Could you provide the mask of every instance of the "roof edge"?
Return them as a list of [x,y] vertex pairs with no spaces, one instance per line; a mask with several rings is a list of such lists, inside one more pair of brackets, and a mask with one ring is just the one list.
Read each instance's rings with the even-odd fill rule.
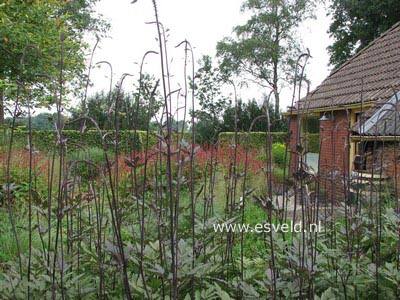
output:
[[396,28],[400,26],[400,21],[391,26],[389,29],[382,33],[366,46],[356,53],[350,58],[345,62],[343,63],[338,67],[332,71],[326,79],[335,74],[340,70],[350,63],[364,52],[374,45],[379,40],[390,33],[391,32]]
[[[324,83],[326,81],[349,64],[353,62],[353,60],[354,60],[361,55],[371,47],[376,44],[379,40],[390,33],[395,29],[400,26],[400,21],[391,26],[390,28],[381,34],[366,46],[360,50],[360,51],[355,54],[345,62],[331,72],[317,87],[305,96],[296,102],[297,103],[303,102],[307,102],[307,98],[311,96],[317,92]],[[323,108],[323,106],[319,107],[317,108]]]

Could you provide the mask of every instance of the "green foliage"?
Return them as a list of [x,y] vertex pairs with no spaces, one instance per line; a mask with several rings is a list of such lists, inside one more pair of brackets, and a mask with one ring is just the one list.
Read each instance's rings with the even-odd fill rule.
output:
[[[289,165],[289,161],[290,157],[286,144],[280,143],[273,143],[272,146],[272,153],[273,161],[274,163],[279,165],[280,168],[283,168],[285,166],[288,167]],[[267,156],[264,152],[259,158],[260,160],[265,161],[267,160]],[[283,179],[283,169],[281,173],[278,169],[277,174],[277,176],[281,179]],[[285,160],[285,155],[286,157],[286,165],[284,164]]]
[[[238,131],[242,131],[249,132],[252,122],[255,118],[260,116],[265,115],[264,109],[257,103],[255,99],[253,99],[247,103],[243,103],[242,100],[238,100],[236,109],[236,113],[235,112],[235,107],[232,106],[227,108],[224,112],[223,117],[223,131],[229,131],[233,132],[235,129],[235,115],[236,115],[237,119],[237,127]],[[266,124],[265,119],[255,122],[252,128],[252,131],[261,131],[266,129]]]
[[[99,132],[95,130],[89,130],[83,133],[77,130],[63,130],[63,136],[66,140],[67,150],[74,151],[79,148],[90,147],[102,147],[102,142],[101,135],[103,136],[108,133],[104,139],[108,149],[114,149],[115,145],[115,135],[110,131],[105,131]],[[125,153],[130,153],[134,149],[139,150],[143,150],[148,138],[148,144],[150,148],[157,144],[160,138],[155,132],[149,132],[149,134],[145,131],[137,130],[135,139],[135,131],[131,130],[121,130],[119,137],[119,150]],[[34,148],[41,151],[47,152],[52,151],[57,140],[57,132],[54,130],[32,130],[32,140]],[[25,127],[19,127],[14,132],[14,137],[13,148],[25,148],[28,143],[28,132]],[[181,132],[173,132],[171,139],[175,145],[177,144],[181,137]],[[183,139],[187,141],[191,140],[191,132],[187,131],[183,133]],[[3,138],[7,139],[10,133],[10,129],[6,129]]]
[[320,131],[320,125],[319,116],[309,115],[303,117],[303,131],[307,133],[313,133],[311,134],[319,133]]
[[[283,170],[283,165],[280,165],[280,167],[274,167],[272,171],[273,173],[273,178],[275,182],[277,185],[278,186],[284,182],[285,176],[287,177],[287,171],[285,172],[284,168]],[[286,165],[286,169],[288,166],[289,165]]]
[[273,91],[275,100],[275,115],[278,116],[279,112],[279,91],[282,87],[281,78],[288,80],[293,77],[294,67],[295,62],[300,52],[300,46],[295,34],[295,30],[303,20],[308,18],[312,15],[313,1],[305,0],[296,1],[288,0],[247,0],[243,3],[242,10],[251,14],[250,19],[243,25],[236,26],[233,31],[236,36],[235,38],[225,38],[217,44],[217,55],[222,59],[221,64],[221,69],[229,74],[234,73],[241,75],[249,75],[259,83],[262,87],[266,87]]
[[[15,241],[15,237],[12,231],[11,226],[9,222],[0,222],[0,232],[1,236],[0,241],[0,264],[3,264],[13,260],[18,256],[18,252]],[[18,234],[20,238],[19,242],[23,252],[28,252],[29,246],[29,240],[27,232],[26,234],[26,229],[28,226],[27,218],[25,216],[26,212],[21,212],[16,215],[15,222],[17,226]],[[0,216],[1,220],[8,220],[9,218],[8,214],[5,208],[1,207],[0,210]],[[39,236],[37,231],[32,234],[34,234],[34,246],[39,248]]]
[[[54,130],[55,128],[55,120],[57,119],[57,115],[55,114],[45,113],[41,113],[39,114],[31,117],[31,126],[32,130]],[[21,118],[17,118],[15,121],[15,126],[23,126],[26,128],[30,127],[29,126],[29,122],[28,117],[25,117]],[[11,118],[7,118],[4,123],[8,126],[9,126],[13,123]]]
[[[73,109],[72,112],[71,121],[81,116],[86,112],[87,116],[92,118],[96,122],[98,127],[102,129],[110,128],[114,121],[110,112],[113,99],[109,99],[109,95],[103,91],[97,92],[93,95],[88,97],[86,103],[81,102],[79,109]],[[94,128],[96,126],[90,122],[86,121],[85,125],[90,128]],[[72,126],[78,130],[80,124],[75,122]],[[124,94],[121,98],[125,100]]]
[[223,79],[218,68],[214,67],[210,56],[203,56],[199,62],[200,66],[199,70],[196,72],[194,85],[195,93],[195,97],[199,100],[200,109],[190,112],[195,116],[196,143],[200,144],[207,143],[215,143],[218,137],[218,133],[221,131],[222,123],[221,124],[222,115],[225,110],[229,106],[230,102],[222,93],[221,90]]
[[[129,100],[126,112],[115,106],[115,97],[124,103],[125,96],[118,91],[104,107],[109,112],[103,124],[108,131],[94,131],[89,123],[80,130],[46,131],[32,131],[33,143],[39,152],[26,148],[28,134],[25,127],[15,130],[15,142],[22,147],[7,152],[3,147],[0,158],[2,167],[0,192],[12,191],[12,199],[7,203],[7,211],[0,209],[0,299],[7,299],[212,299],[242,299],[398,299],[400,278],[398,265],[399,217],[397,207],[389,193],[384,200],[371,196],[370,201],[361,201],[356,207],[322,203],[309,196],[327,179],[309,173],[300,165],[292,181],[285,177],[283,168],[288,140],[287,132],[219,133],[220,147],[200,147],[189,143],[191,132],[177,133],[186,124],[172,121],[174,135],[165,137],[165,132],[152,133],[143,131],[121,130],[116,137],[115,127],[138,128],[135,124],[114,124],[108,128],[106,119],[126,115],[129,122],[142,122],[131,113],[135,103],[140,106],[152,104],[153,92],[145,102]],[[211,129],[209,140],[214,142],[221,129],[224,104],[219,102],[219,87],[213,85],[214,69],[209,60],[198,77],[204,79],[204,86],[198,85],[203,108],[195,121]],[[238,232],[216,231],[215,224],[255,225],[262,224],[286,225],[297,218],[305,226],[321,220],[320,232],[308,232],[305,227],[298,232]],[[245,7],[257,10],[268,4],[277,7],[284,4],[299,5],[303,2],[247,0]],[[239,115],[248,123],[240,125],[244,131],[259,108],[252,102],[249,115],[242,110]],[[272,153],[277,164],[271,166],[262,154],[266,152],[267,144],[272,145]],[[86,103],[82,103],[82,112],[92,113],[103,102],[104,94],[87,110]],[[105,151],[110,154],[111,163],[115,168],[104,170]],[[253,23],[255,32],[274,27]],[[313,148],[320,141],[315,134],[309,142]],[[146,126],[151,122],[148,109],[143,122]],[[45,185],[38,180],[40,173],[45,175]],[[108,175],[97,181],[100,170]],[[42,154],[53,149],[55,156]],[[67,129],[72,124],[59,120]],[[271,14],[265,13],[262,18],[274,18]],[[77,175],[81,180],[73,180],[70,175]],[[6,167],[11,157],[10,172]],[[114,157],[112,151],[121,150]],[[285,17],[283,8],[279,15]],[[71,4],[79,1],[66,1]]]
[[[89,130],[83,133],[76,130],[63,130],[63,137],[66,141],[67,149],[71,151],[84,147],[101,147],[102,143],[101,135],[105,135],[106,132],[99,132],[95,130]],[[35,148],[42,151],[48,152],[52,150],[57,142],[57,131],[53,130],[40,130],[36,131],[32,131],[32,142]],[[136,131],[136,139],[134,136],[134,131],[121,131],[119,138],[119,146],[120,150],[127,153],[131,151],[136,147],[136,149],[142,149],[143,141],[146,137],[146,132],[140,131]],[[24,127],[23,129],[14,131],[14,147],[25,147],[28,143],[28,133]],[[115,148],[115,138],[112,134],[108,134],[105,138],[105,142],[108,148]],[[154,141],[154,137],[150,140]]]
[[[16,80],[19,76],[19,81],[26,83],[25,87],[31,90],[31,94],[36,96],[35,105],[47,105],[54,103],[53,90],[53,82],[44,79],[36,74],[44,74],[53,78],[58,78],[62,68],[63,70],[63,80],[71,85],[64,84],[64,91],[66,95],[72,86],[79,87],[83,81],[83,72],[85,68],[85,51],[88,46],[84,38],[84,34],[90,32],[100,35],[107,29],[108,25],[101,19],[94,16],[93,7],[98,0],[66,1],[53,0],[37,1],[30,1],[10,0],[2,3],[0,11],[1,29],[0,38],[1,42],[0,53],[0,109],[0,121],[3,121],[3,104],[14,101],[16,89]],[[25,55],[23,66],[20,59]],[[62,52],[64,53],[62,66],[61,61]],[[60,40],[63,40],[63,46],[60,45]],[[30,45],[30,49],[25,48]],[[52,91],[46,94],[48,90]]]
[[[159,111],[161,104],[160,96],[156,93],[152,93],[157,90],[157,84],[155,80],[152,76],[145,74],[137,84],[133,93],[128,93],[115,87],[111,93],[102,91],[88,97],[88,99],[82,99],[78,109],[73,109],[71,121],[83,115],[86,115],[92,118],[102,130],[108,130],[115,127],[116,107],[116,101],[118,97],[118,103],[119,126],[120,130],[131,130],[135,128],[138,130],[147,130],[147,127],[150,126],[151,121]],[[86,121],[85,125],[92,129],[94,128],[94,124]],[[74,128],[79,129],[79,123],[74,123]],[[149,127],[154,130],[158,128]]]
[[195,124],[196,139],[196,143],[199,144],[206,144],[215,143],[216,140],[218,136],[218,134],[220,130],[220,123],[217,121],[213,122],[215,123],[209,121],[205,119],[199,119]]
[[[248,132],[251,126],[252,132],[261,132],[267,130],[266,117],[264,106],[258,104],[254,98],[248,102],[243,102],[242,100],[238,100],[236,107],[230,106],[226,108],[222,115],[222,122],[218,120],[211,120],[210,118],[200,118],[196,124],[197,143],[201,143],[210,142],[219,130],[225,132],[235,132],[235,116],[237,119],[237,130],[241,132]],[[286,120],[282,119],[276,119],[272,105],[269,106],[270,125],[271,131],[286,131]],[[210,126],[213,121],[215,122],[214,126]]]
[[84,150],[85,151],[80,151],[74,152],[70,154],[70,159],[73,164],[72,170],[72,174],[81,178],[85,182],[98,178],[99,176],[105,168],[105,154],[103,149],[96,147],[92,147]]
[[278,164],[283,167],[284,166],[285,158],[285,154],[286,156],[288,161],[289,155],[286,154],[287,148],[286,144],[280,143],[274,143],[272,146],[272,152],[274,160],[274,162]]
[[[212,201],[219,201],[220,209],[207,218],[203,214],[208,201],[202,193],[203,185],[201,181],[196,183],[196,199],[193,224],[191,213],[192,198],[185,184],[181,185],[179,192],[179,238],[177,242],[179,269],[179,298],[190,299],[193,280],[197,299],[234,299],[240,297],[245,300],[265,298],[271,298],[273,294],[272,260],[275,273],[276,290],[282,299],[377,299],[383,295],[388,299],[397,299],[399,294],[400,273],[397,264],[398,227],[399,217],[394,209],[381,206],[382,213],[368,201],[350,214],[351,207],[335,207],[335,214],[322,218],[326,211],[321,205],[321,220],[323,227],[317,235],[302,232],[288,233],[260,233],[248,232],[243,235],[243,244],[239,233],[229,235],[224,232],[215,232],[213,224],[232,223],[241,224],[241,206],[222,217],[218,213],[224,214],[226,187],[215,191]],[[32,206],[32,249],[29,248],[29,227],[26,196],[16,195],[13,213],[20,244],[23,275],[27,274],[29,249],[32,251],[30,281],[19,273],[18,254],[11,224],[6,211],[0,209],[0,269],[0,295],[5,299],[26,299],[30,285],[30,297],[34,299],[41,297],[51,298],[52,288],[59,296],[63,290],[72,298],[89,299],[98,299],[100,274],[102,269],[104,295],[112,299],[124,298],[120,272],[121,259],[112,225],[112,203],[108,203],[106,189],[96,190],[96,200],[89,200],[86,183],[95,175],[81,164],[74,172],[81,177],[82,183],[77,187],[69,186],[64,209],[61,214],[55,197],[48,214],[47,200]],[[145,284],[154,299],[162,299],[162,294],[169,294],[171,240],[167,234],[160,236],[160,228],[168,228],[171,221],[167,218],[160,220],[159,215],[167,210],[169,199],[157,198],[150,191],[136,191],[134,186],[118,186],[120,214],[118,218],[131,291],[133,299],[146,299]],[[290,224],[291,217],[281,221],[283,210],[274,202],[266,199],[259,203],[248,196],[244,201],[244,223],[254,226],[267,220],[275,225]],[[62,270],[57,263],[54,280],[47,272],[53,268],[58,212],[61,216],[60,229],[65,238],[59,240],[59,246],[69,250],[71,255],[64,255],[65,263]],[[87,159],[100,166],[104,161],[104,151],[100,148],[89,148],[67,156],[68,161]],[[228,182],[224,168],[229,169],[229,152],[219,148],[218,175],[222,185]],[[209,165],[202,149],[198,148],[196,163],[204,162],[200,167],[205,169],[202,176],[206,176]],[[281,161],[285,146],[283,142],[273,144],[272,153]],[[273,167],[274,184],[284,182],[282,167]],[[148,184],[155,186],[155,178],[167,180],[164,165],[159,176],[149,173]],[[248,184],[255,188],[254,193],[263,193],[266,185],[262,177],[260,187],[255,187],[253,179],[249,178]],[[233,236],[235,241],[232,245],[232,261],[226,260],[227,245]],[[190,145],[185,144],[182,159],[187,167]],[[136,170],[138,177],[142,176],[143,157],[139,157]],[[145,223],[145,240],[140,239],[142,219]],[[173,166],[179,166],[178,158],[176,154],[171,157]],[[237,196],[242,196],[240,190],[242,179],[238,179]],[[287,133],[272,133],[276,139],[281,138]],[[91,189],[100,188],[101,182],[92,183]],[[174,184],[180,179],[174,167]],[[164,261],[160,262],[160,251],[165,254]],[[143,245],[144,257],[140,257],[140,246]],[[13,161],[23,161],[18,155]],[[243,275],[239,272],[243,261]],[[304,207],[304,213],[313,212]],[[134,196],[136,192],[139,196],[139,202]],[[193,253],[193,241],[197,247]],[[393,206],[393,201],[385,204]],[[142,261],[142,271],[138,268]],[[164,146],[159,153],[166,151]]]
[[[273,194],[281,194],[283,185],[288,176],[288,171],[290,160],[290,152],[286,149],[286,145],[281,143],[274,143],[272,146],[272,158],[273,164],[271,169],[273,186],[272,185]],[[268,186],[265,182],[265,178],[261,177],[258,174],[255,178],[250,176],[249,177],[252,183],[252,187],[256,187],[262,195],[268,195]],[[269,158],[266,153],[266,150],[262,150],[262,154],[257,154],[256,158],[258,161],[263,162],[263,165],[268,165],[267,162],[270,162]],[[286,154],[286,165],[284,164],[285,158]],[[268,171],[264,169],[264,172]]]
[[[287,143],[288,134],[284,132],[272,132],[268,134],[265,132],[251,132],[248,138],[248,133],[240,132],[238,135],[238,144],[243,147],[246,145],[251,149],[253,148],[258,149],[266,149],[267,141],[268,136],[271,137],[273,143]],[[220,144],[224,146],[231,146],[234,140],[234,132],[221,132],[218,137]]]
[[[10,193],[11,201],[15,201],[16,198],[24,201],[28,199],[29,190],[34,191],[36,200],[41,194],[47,190],[48,181],[48,161],[41,154],[36,152],[32,154],[32,171],[31,178],[28,171],[30,167],[30,161],[29,152],[25,149],[14,149],[10,154],[10,170],[8,174],[5,167],[0,170],[0,206],[6,204],[7,194],[6,188],[10,182]],[[0,164],[6,166],[8,157],[5,150],[4,152],[5,146],[0,153]]]
[[341,0],[333,0],[330,5],[330,10],[333,20],[329,28],[329,32],[334,40],[333,44],[329,46],[330,62],[333,66],[338,67],[388,29],[400,20],[400,2],[396,0],[382,0],[378,1],[372,0],[359,0],[355,1]]
[[305,143],[307,152],[315,153],[319,153],[320,151],[320,137],[319,133],[308,133],[306,136],[306,141]]
[[195,84],[196,98],[198,99],[201,109],[195,112],[197,117],[205,116],[208,118],[218,118],[222,116],[222,112],[226,109],[229,103],[230,103],[228,99],[222,95],[221,90],[221,86],[223,82],[223,78],[221,74],[219,69],[213,66],[212,58],[209,56],[203,56],[199,62],[200,66],[196,73],[195,78]]
[[[223,95],[221,89],[223,82],[229,81],[226,74],[222,74],[219,68],[213,67],[211,58],[205,55],[200,62],[201,67],[196,74],[195,86],[196,96],[199,100],[200,108],[194,112],[196,119],[195,127],[196,135],[196,143],[200,144],[207,143],[215,143],[218,135],[222,131],[235,131],[235,118],[237,122],[236,126],[238,131],[249,131],[252,123],[257,117],[265,115],[265,98],[262,106],[254,99],[244,103],[240,98],[235,106]],[[285,125],[286,121],[280,118],[279,111],[275,111],[273,105],[269,104],[268,108],[270,119],[269,119],[271,131],[286,131]],[[262,131],[267,129],[266,122],[266,118],[261,118],[252,125],[252,131]]]

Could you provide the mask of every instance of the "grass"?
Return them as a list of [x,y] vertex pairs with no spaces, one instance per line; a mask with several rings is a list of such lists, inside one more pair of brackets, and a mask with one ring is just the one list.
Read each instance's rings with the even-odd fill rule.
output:
[[[2,220],[0,223],[0,264],[6,263],[15,260],[18,256],[18,252],[15,237],[11,225],[8,213],[6,209],[0,207],[0,220]],[[14,210],[13,214],[15,217],[14,219],[22,254],[27,254],[29,250],[29,228],[28,219],[26,216],[26,212]],[[32,230],[32,243],[34,248],[38,248],[41,247],[39,234],[36,230]]]

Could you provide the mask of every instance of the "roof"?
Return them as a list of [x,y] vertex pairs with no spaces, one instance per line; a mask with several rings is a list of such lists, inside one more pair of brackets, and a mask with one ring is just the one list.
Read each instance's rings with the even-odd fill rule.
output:
[[390,29],[384,33],[370,44],[328,76],[316,89],[307,96],[298,101],[297,106],[298,109],[315,109],[319,108],[355,104],[365,102],[380,100],[384,102],[390,98],[396,91],[400,90],[400,21]]
[[400,135],[400,92],[395,93],[388,101],[379,108],[372,108],[365,113],[366,116],[363,117],[351,128],[353,132],[357,133],[358,135],[381,136],[395,136]]

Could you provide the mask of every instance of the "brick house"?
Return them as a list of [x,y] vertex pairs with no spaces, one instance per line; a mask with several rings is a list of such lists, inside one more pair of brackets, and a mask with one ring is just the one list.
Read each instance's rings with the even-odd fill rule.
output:
[[[400,21],[361,51],[329,75],[316,89],[300,100],[287,112],[290,128],[291,174],[295,174],[303,163],[314,166],[320,180],[325,182],[327,193],[333,197],[342,197],[350,188],[351,182],[356,178],[371,182],[376,179],[381,180],[395,179],[392,183],[400,182],[400,172],[398,177],[397,172],[400,167],[400,149],[395,146],[400,139]],[[308,133],[319,133],[320,137],[320,150],[318,154],[308,152],[307,137]]]

